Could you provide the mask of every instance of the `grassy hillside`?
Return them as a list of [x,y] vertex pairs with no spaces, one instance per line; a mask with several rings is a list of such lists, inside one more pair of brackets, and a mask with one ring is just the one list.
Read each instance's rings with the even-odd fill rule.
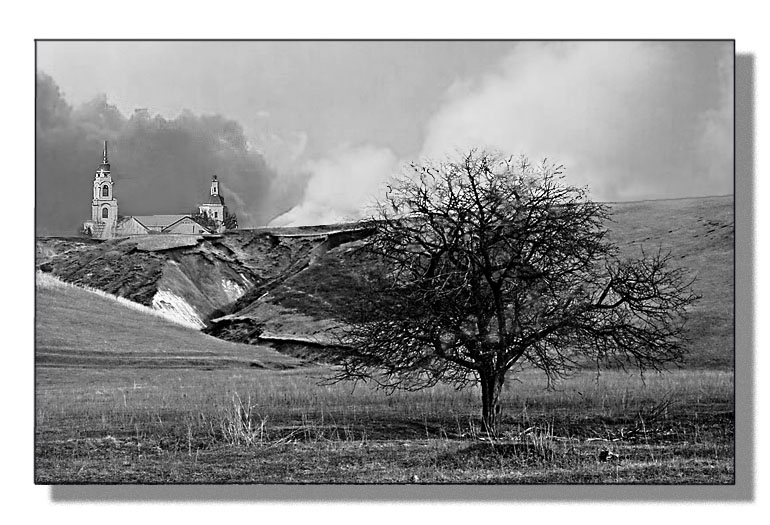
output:
[[208,336],[194,329],[176,324],[157,315],[120,303],[114,299],[72,286],[62,286],[49,281],[38,285],[36,292],[36,314],[35,333],[36,361],[37,365],[94,367],[135,366],[169,367],[196,366],[213,368],[226,367],[290,368],[298,365],[296,360],[261,346],[250,346],[225,341]]
[[[673,265],[684,267],[695,280],[694,289],[702,297],[692,309],[688,322],[688,335],[691,340],[689,354],[684,364],[689,367],[708,368],[732,368],[734,348],[734,268],[733,260],[734,229],[733,196],[617,203],[610,204],[612,221],[606,225],[610,231],[610,238],[620,249],[622,257],[639,257],[643,252],[671,251]],[[264,323],[266,333],[289,336],[311,336],[323,341],[327,329],[332,326],[334,317],[348,305],[358,263],[356,250],[362,241],[353,241],[330,249],[302,270],[261,293],[257,299],[247,304],[241,299],[241,308],[233,314],[239,317],[249,317]],[[306,350],[298,340],[297,355],[303,355]],[[280,347],[286,351],[287,346],[284,342]]]
[[[146,304],[173,310],[182,318],[188,310],[199,324],[226,317],[231,318],[206,329],[222,339],[259,344],[258,331],[282,341],[281,350],[290,350],[286,339],[296,338],[298,347],[309,339],[323,342],[339,310],[347,308],[357,266],[356,249],[368,233],[349,224],[318,227],[231,231],[217,239],[125,239],[99,243],[78,240],[38,239],[38,266],[69,281],[98,288]],[[623,255],[633,257],[660,249],[672,252],[674,263],[687,269],[695,279],[695,290],[703,297],[690,312],[689,335],[692,341],[686,366],[731,368],[733,363],[734,285],[734,221],[733,196],[611,203],[612,220],[607,226]]]
[[648,253],[660,249],[671,252],[674,264],[686,268],[695,280],[693,289],[703,297],[691,309],[688,321],[688,334],[691,340],[690,351],[686,364],[693,366],[733,368],[734,351],[734,196],[701,198],[648,201],[612,204],[611,239],[618,244],[625,256],[638,256],[643,248]]

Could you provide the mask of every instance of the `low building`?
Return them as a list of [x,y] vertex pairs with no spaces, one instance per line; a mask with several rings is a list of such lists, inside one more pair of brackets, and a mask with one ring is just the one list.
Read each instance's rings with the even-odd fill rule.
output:
[[134,221],[145,228],[150,233],[197,234],[208,233],[212,233],[209,229],[195,221],[190,215],[183,215],[178,214],[174,215],[131,216]]

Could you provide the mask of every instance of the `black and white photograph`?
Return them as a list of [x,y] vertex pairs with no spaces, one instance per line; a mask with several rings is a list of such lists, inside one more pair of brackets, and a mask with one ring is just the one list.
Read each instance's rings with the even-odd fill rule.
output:
[[735,40],[39,40],[35,40],[34,217],[34,483],[40,485],[189,485],[606,486],[733,486],[736,482]]

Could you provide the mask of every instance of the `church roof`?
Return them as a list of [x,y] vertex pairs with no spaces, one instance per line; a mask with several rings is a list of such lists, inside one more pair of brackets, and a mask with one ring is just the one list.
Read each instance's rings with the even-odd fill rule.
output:
[[209,229],[199,223],[188,214],[175,214],[171,215],[162,215],[140,216],[130,216],[146,228],[159,228],[163,231],[181,221],[185,219],[188,219],[196,223],[207,231],[209,231]]
[[161,215],[139,216],[132,216],[143,225],[147,227],[165,227],[177,222],[182,219],[189,216],[189,214],[174,214],[170,215]]
[[225,205],[224,198],[220,195],[210,195],[208,200],[205,204]]

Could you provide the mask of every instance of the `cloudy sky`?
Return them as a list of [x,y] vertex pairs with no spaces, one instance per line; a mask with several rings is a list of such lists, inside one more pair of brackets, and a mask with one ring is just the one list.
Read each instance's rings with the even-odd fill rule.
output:
[[219,174],[228,204],[237,212],[242,226],[326,223],[358,218],[389,176],[413,159],[442,158],[475,145],[565,164],[569,183],[589,186],[593,199],[607,201],[728,194],[732,192],[733,52],[732,42],[38,42],[37,50],[38,82],[36,136],[38,233],[69,233],[90,216],[91,179],[101,157],[101,140],[109,140],[121,214],[188,213],[207,193],[211,174]]

